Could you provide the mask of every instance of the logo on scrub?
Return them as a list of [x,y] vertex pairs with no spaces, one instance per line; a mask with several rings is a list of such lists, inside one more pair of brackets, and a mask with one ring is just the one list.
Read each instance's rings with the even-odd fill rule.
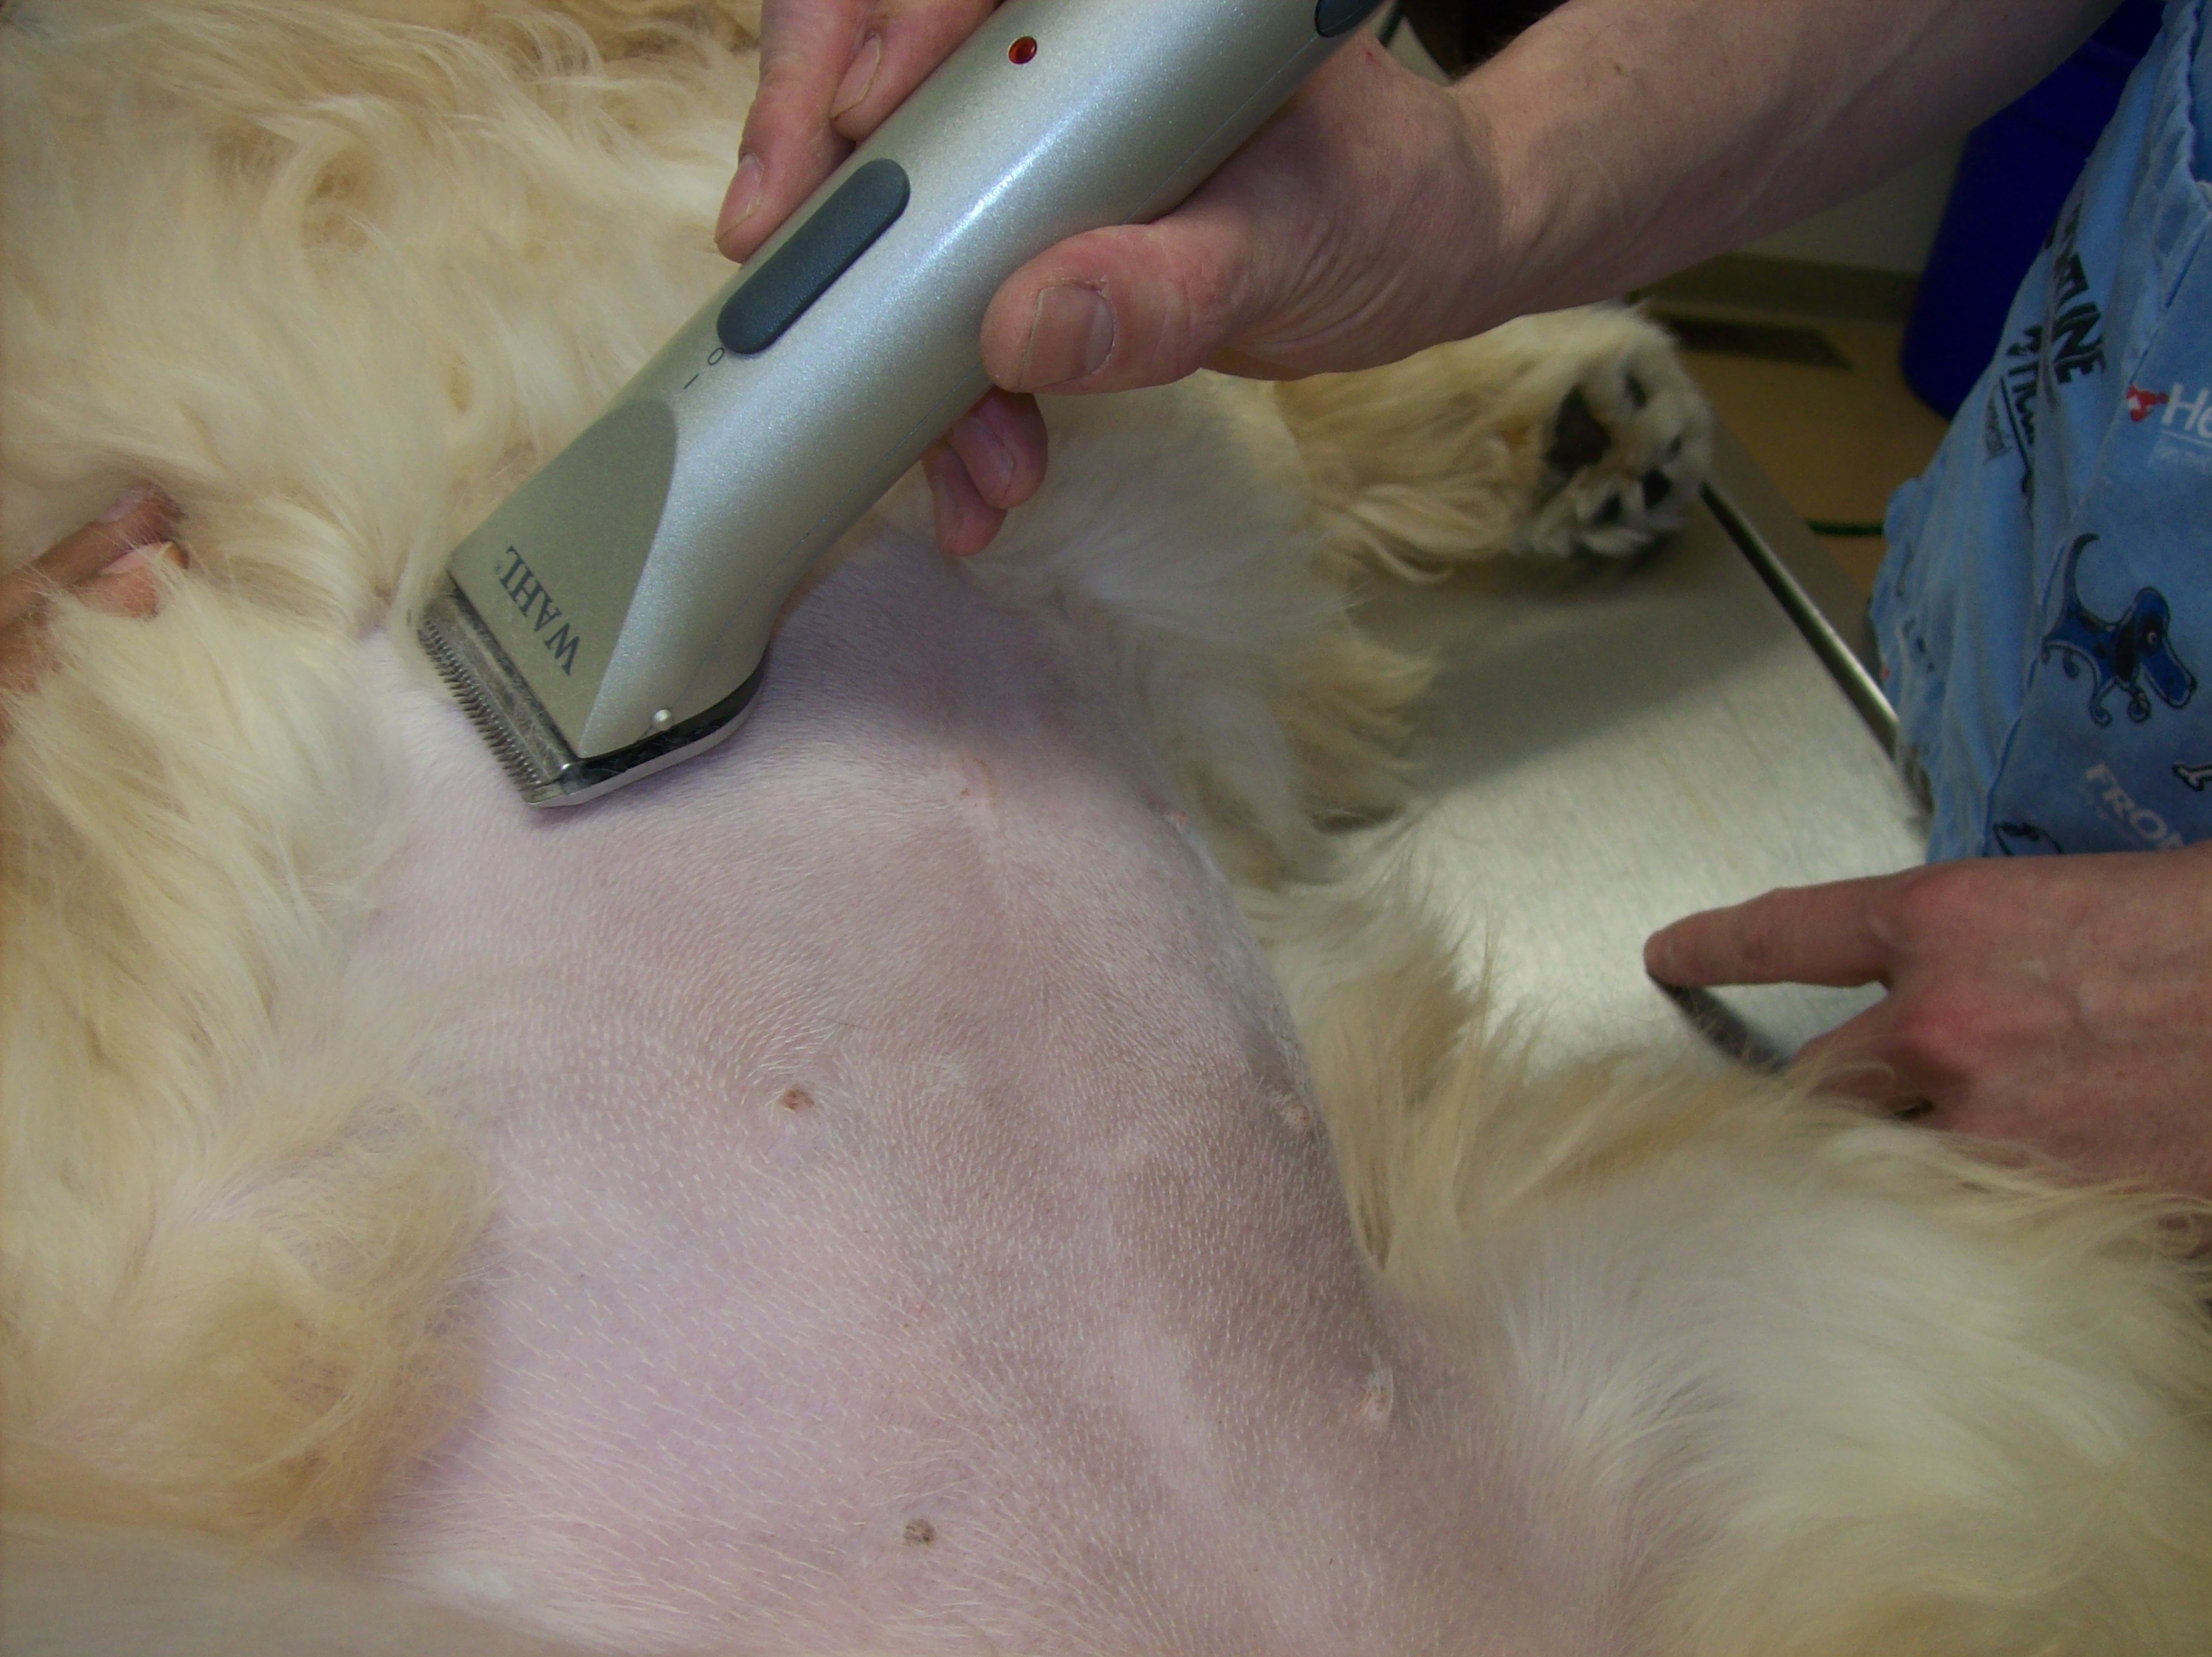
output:
[[562,608],[554,603],[539,577],[528,566],[516,547],[507,548],[507,563],[495,579],[565,674],[572,676],[581,636],[571,631]]
[[2124,395],[2131,422],[2140,424],[2161,406],[2170,404],[2181,390],[2178,386],[2174,393],[2155,392],[2131,385]]
[[2110,767],[2100,763],[2084,774],[2083,782],[2106,816],[2130,831],[2146,846],[2157,849],[2179,849],[2185,842],[2160,814],[2139,804],[2127,791]]
[[2148,420],[2156,412],[2160,431],[2203,445],[2212,444],[2212,386],[2195,390],[2178,382],[2164,395],[2130,386],[2127,398],[2131,416],[2138,424]]

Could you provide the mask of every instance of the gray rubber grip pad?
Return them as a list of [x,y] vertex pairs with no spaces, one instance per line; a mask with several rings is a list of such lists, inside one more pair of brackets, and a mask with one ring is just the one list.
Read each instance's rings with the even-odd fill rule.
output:
[[910,198],[910,183],[902,167],[885,157],[860,167],[732,296],[718,318],[717,332],[725,348],[750,357],[768,350],[903,214]]

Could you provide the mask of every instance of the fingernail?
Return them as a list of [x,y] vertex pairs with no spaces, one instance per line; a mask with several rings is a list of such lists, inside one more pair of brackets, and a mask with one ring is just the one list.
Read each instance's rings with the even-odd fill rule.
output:
[[758,157],[750,153],[744,155],[727,191],[716,224],[715,237],[718,243],[726,240],[755,209],[762,194],[763,170]]
[[1102,367],[1113,349],[1117,325],[1111,308],[1097,291],[1074,282],[1045,288],[1037,299],[1018,384],[1010,389],[1032,391],[1084,379]]
[[152,484],[139,484],[131,489],[94,521],[104,525],[118,521],[138,510],[160,493]]
[[881,35],[871,33],[863,42],[838,86],[829,113],[832,121],[862,102],[872,86],[882,58]]
[[1011,488],[1015,464],[1011,450],[984,420],[970,415],[958,422],[957,434],[963,458],[978,489],[988,502],[995,506],[1002,502]]
[[100,573],[102,577],[125,574],[147,566],[166,549],[161,543],[149,545],[140,545],[127,550],[102,568]]
[[99,572],[100,576],[122,574],[157,563],[164,563],[178,570],[191,568],[191,560],[185,549],[174,541],[164,540],[138,544],[121,554]]

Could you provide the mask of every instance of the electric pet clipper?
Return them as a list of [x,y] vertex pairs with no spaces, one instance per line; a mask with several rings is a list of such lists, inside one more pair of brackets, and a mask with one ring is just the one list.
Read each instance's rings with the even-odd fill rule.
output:
[[797,581],[988,387],[978,347],[981,318],[998,286],[1030,259],[1070,234],[1158,216],[1176,205],[1249,136],[1371,11],[1377,0],[1011,0],[935,73],[619,394],[608,411],[460,543],[419,627],[429,656],[532,804],[578,803],[692,756],[734,731],[760,688],[771,625]]

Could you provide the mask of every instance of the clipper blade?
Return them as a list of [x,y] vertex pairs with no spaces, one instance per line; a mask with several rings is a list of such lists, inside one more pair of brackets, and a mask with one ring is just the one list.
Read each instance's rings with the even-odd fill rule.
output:
[[535,807],[580,804],[693,756],[732,735],[748,713],[766,673],[765,659],[735,693],[712,708],[628,748],[586,760],[577,756],[529,689],[467,599],[449,578],[426,605],[417,624],[417,636],[434,669],[526,802]]

